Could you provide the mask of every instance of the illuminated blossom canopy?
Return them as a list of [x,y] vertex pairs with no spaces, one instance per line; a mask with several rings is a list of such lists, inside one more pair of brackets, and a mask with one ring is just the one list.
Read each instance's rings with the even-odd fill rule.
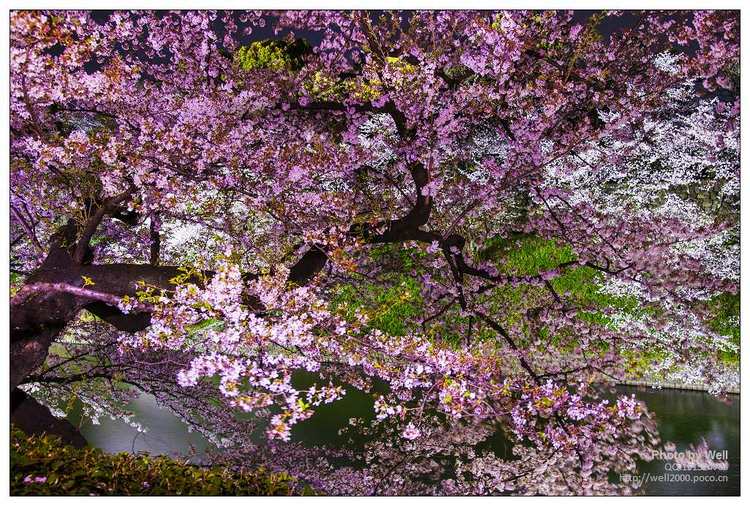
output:
[[[657,377],[704,383],[720,394],[736,382],[736,342],[714,324],[716,302],[738,294],[739,168],[739,16],[738,12],[607,12],[591,16],[568,12],[129,12],[99,13],[17,11],[11,14],[11,254],[14,289],[11,305],[11,388],[20,387],[59,413],[54,401],[76,394],[89,416],[122,415],[135,385],[223,448],[220,458],[237,465],[264,465],[288,471],[323,492],[356,494],[627,493],[629,485],[610,481],[609,472],[629,472],[660,441],[652,416],[636,398],[610,395],[607,386],[626,377]],[[321,406],[355,394],[370,398],[373,416],[352,420],[346,429],[359,445],[314,448],[290,442],[293,429]],[[489,451],[498,433],[514,448],[508,456]]]

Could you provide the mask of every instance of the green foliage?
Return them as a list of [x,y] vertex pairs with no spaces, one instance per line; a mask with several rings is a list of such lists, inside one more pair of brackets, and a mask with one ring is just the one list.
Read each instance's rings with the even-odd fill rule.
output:
[[308,43],[300,38],[292,42],[277,40],[266,40],[253,42],[247,46],[240,47],[234,56],[235,63],[243,70],[247,71],[259,69],[282,70],[299,70],[304,64],[303,57],[311,51]]
[[[426,317],[418,283],[413,273],[419,273],[421,262],[426,255],[422,248],[409,248],[402,245],[380,245],[370,250],[370,257],[381,265],[387,265],[390,273],[382,282],[366,282],[358,285],[342,284],[335,289],[331,308],[346,318],[353,318],[356,310],[369,314],[371,327],[395,335],[402,335],[411,330],[415,322]],[[593,326],[612,326],[612,313],[624,314],[635,318],[658,314],[658,307],[642,304],[637,297],[614,295],[601,290],[606,277],[603,273],[590,267],[574,265],[565,268],[549,282],[556,293],[577,308],[577,318]],[[494,262],[502,274],[515,276],[534,276],[577,258],[569,246],[532,235],[516,234],[508,238],[494,237],[481,249],[472,253],[478,260]],[[499,287],[488,293],[485,301],[503,326],[520,330],[525,337],[516,342],[521,346],[554,346],[571,350],[577,346],[577,338],[563,330],[559,335],[551,335],[546,327],[531,329],[526,316],[536,308],[549,302],[550,293],[546,287],[522,283],[516,286],[508,285]],[[444,342],[459,342],[465,337],[455,333],[456,329],[473,325],[472,340],[496,339],[495,332],[453,307],[429,324],[428,334]],[[729,336],[739,345],[739,295],[723,294],[711,300],[709,310],[714,316],[709,325],[718,333]],[[666,357],[664,350],[624,350],[627,373],[638,376]],[[739,360],[739,354],[722,352],[722,359],[732,364]],[[609,352],[609,347],[602,341],[601,352]]]
[[336,288],[331,304],[333,311],[347,318],[353,318],[355,311],[359,310],[365,312],[370,318],[369,323],[371,327],[391,335],[405,335],[409,329],[409,320],[423,312],[419,283],[411,277],[401,274],[392,275],[394,283],[389,286],[376,283],[367,283],[358,289],[351,285],[340,285]]
[[552,269],[564,262],[575,260],[575,256],[569,246],[559,246],[553,241],[530,235],[523,235],[519,234],[508,239],[496,237],[490,240],[488,245],[481,254],[482,258],[496,258],[499,263],[498,267],[504,274],[521,276],[528,275],[536,275],[543,271]]
[[377,80],[367,80],[360,78],[352,78],[342,79],[338,77],[328,75],[323,72],[319,71],[313,74],[309,79],[305,81],[304,86],[310,96],[314,97],[321,100],[342,100],[351,97],[361,100],[372,100],[378,98],[381,94],[379,87],[382,84]]
[[621,350],[621,354],[624,359],[626,377],[636,379],[643,376],[644,372],[649,371],[654,365],[661,364],[669,356],[666,351],[658,349],[650,350]]
[[[79,449],[62,443],[59,438],[52,436],[27,436],[19,429],[12,427],[10,448],[11,458],[11,495],[257,495],[268,496],[310,494],[309,488],[303,488],[292,478],[285,474],[273,474],[261,468],[253,471],[235,471],[219,466],[204,468],[182,463],[166,457],[156,457],[123,453],[113,455],[105,454],[99,449],[87,447]],[[23,483],[26,477],[32,483]],[[45,482],[35,482],[35,478]]]
[[[577,317],[588,324],[606,326],[612,323],[608,313],[613,311],[638,316],[654,309],[642,306],[635,296],[616,296],[602,291],[603,274],[592,268],[578,265],[565,267],[550,283],[555,293],[578,308]],[[517,234],[507,238],[493,238],[476,256],[483,260],[494,261],[501,273],[514,276],[534,276],[577,258],[568,245],[560,245],[554,241],[531,235]],[[537,341],[543,346],[560,346],[563,350],[576,348],[577,339],[563,331],[558,335],[550,335],[548,330],[544,327],[533,330],[528,324],[527,315],[537,307],[548,303],[550,295],[547,287],[522,284],[516,286],[506,285],[493,291],[488,302],[496,315],[502,315],[501,323],[508,327],[517,327],[527,338],[518,341],[519,346],[530,346]],[[493,332],[479,332],[479,339],[495,336]],[[602,352],[606,351],[606,347],[602,345]]]
[[188,326],[187,328],[189,336],[193,336],[213,330],[219,330],[223,329],[224,325],[224,321],[217,319],[213,318],[209,318],[198,323]]
[[[383,83],[377,78],[365,78],[361,76],[343,78],[339,76],[328,74],[322,71],[317,71],[303,84],[309,95],[321,100],[343,100],[349,98],[354,98],[365,101],[373,100],[379,98],[382,94]],[[418,68],[398,57],[389,57],[385,59],[388,68],[394,73],[400,73],[403,77],[394,79],[389,85],[400,87],[412,83],[411,76],[417,72]]]
[[418,69],[416,66],[405,61],[401,57],[397,57],[387,56],[385,60],[388,66],[399,71],[403,74],[407,75],[416,73]]
[[723,335],[731,337],[734,343],[739,344],[740,340],[740,327],[739,323],[740,307],[740,295],[726,292],[715,297],[710,301],[709,306],[714,316],[710,323],[713,330]]
[[427,257],[427,253],[423,249],[415,247],[408,247],[397,244],[378,245],[370,250],[370,257],[374,260],[380,263],[389,263],[390,270],[401,272],[419,267],[419,260]]
[[[583,266],[568,269],[550,282],[557,293],[566,295],[567,299],[582,307],[599,308],[609,308],[633,316],[641,315],[653,309],[642,306],[636,296],[617,296],[602,291],[603,274],[590,267]],[[603,318],[602,314],[597,314],[594,318]],[[604,323],[609,322],[609,318],[600,321]],[[586,317],[580,313],[579,316]]]
[[[577,258],[568,245],[561,246],[552,241],[533,236],[519,236],[509,239],[493,239],[490,244],[482,253],[483,258],[497,258],[499,268],[504,274],[521,276],[536,275],[554,268],[563,263],[575,260]],[[636,297],[613,296],[602,291],[603,273],[584,265],[566,268],[550,282],[557,294],[565,295],[566,299],[583,308],[610,308],[634,315],[647,309],[641,307]],[[515,296],[515,300],[522,300]]]
[[[734,344],[740,346],[740,295],[726,292],[719,295],[713,298],[709,301],[709,310],[713,317],[709,322],[710,328],[721,335],[728,336]],[[722,352],[721,357],[725,362],[739,364],[740,357],[739,352],[732,353],[728,352]]]
[[340,284],[334,289],[331,305],[333,311],[351,320],[357,310],[367,313],[371,327],[392,335],[405,335],[410,329],[410,323],[424,311],[420,284],[413,274],[419,270],[419,260],[427,255],[421,248],[411,248],[400,245],[381,245],[370,250],[370,257],[380,263],[388,265],[388,273],[378,283],[368,280],[357,285],[349,284]]

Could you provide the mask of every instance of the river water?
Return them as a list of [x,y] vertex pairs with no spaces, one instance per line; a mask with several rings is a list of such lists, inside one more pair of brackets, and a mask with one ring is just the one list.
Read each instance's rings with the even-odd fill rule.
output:
[[[672,462],[657,459],[641,463],[639,470],[640,487],[646,495],[740,495],[740,396],[731,396],[730,402],[725,403],[704,392],[676,390],[658,390],[642,387],[617,387],[617,393],[636,394],[656,416],[662,440],[674,442],[679,452],[705,440],[711,450],[727,451],[729,470],[705,471],[671,470]],[[149,430],[142,434],[120,420],[102,419],[99,425],[84,423],[80,430],[91,445],[112,453],[121,452],[142,452],[183,457],[195,451],[194,461],[211,446],[200,434],[188,432],[183,422],[168,411],[157,406],[153,397],[144,394],[131,403],[130,407],[139,422]],[[338,429],[342,428],[351,416],[371,416],[371,400],[359,392],[351,390],[345,398],[331,405],[324,406],[310,419],[295,426],[292,435],[294,440],[310,444],[328,444],[336,442]]]

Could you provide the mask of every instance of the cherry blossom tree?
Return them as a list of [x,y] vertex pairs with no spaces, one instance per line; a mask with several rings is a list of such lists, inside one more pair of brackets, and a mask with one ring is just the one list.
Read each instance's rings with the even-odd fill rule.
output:
[[[637,373],[706,383],[718,394],[736,382],[736,368],[725,359],[738,345],[711,322],[716,299],[738,294],[739,172],[739,15],[735,12],[607,12],[585,17],[571,12],[125,12],[103,13],[17,11],[11,15],[11,267],[15,281],[11,303],[11,383],[48,404],[73,393],[85,401],[88,416],[127,415],[123,407],[135,390],[148,392],[223,449],[219,457],[236,465],[264,465],[290,471],[322,492],[351,494],[628,493],[630,484],[611,482],[609,473],[631,471],[660,440],[651,414],[635,397],[610,397],[606,386]],[[356,390],[373,400],[372,419],[353,419],[346,432],[358,434],[348,448],[306,447],[289,440],[294,425]],[[498,432],[510,443],[513,455],[499,456],[488,443]],[[301,370],[317,378],[303,388],[292,377]]]

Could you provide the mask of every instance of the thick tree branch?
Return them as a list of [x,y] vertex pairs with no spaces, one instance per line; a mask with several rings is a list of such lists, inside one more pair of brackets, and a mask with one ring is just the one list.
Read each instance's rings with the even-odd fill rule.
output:
[[161,243],[160,233],[161,221],[157,213],[151,215],[150,228],[150,253],[149,264],[155,266],[159,264],[159,259]]
[[[36,284],[26,285],[21,289],[17,293],[11,300],[11,307],[20,306],[31,297],[37,296],[39,300],[61,293],[70,294],[80,298],[95,301],[100,301],[115,306],[122,304],[122,297],[65,283],[34,283]],[[141,303],[135,302],[132,307],[139,311],[150,311],[152,307]]]
[[288,281],[296,285],[301,286],[308,284],[324,267],[328,258],[324,250],[324,246],[315,244],[289,269]]
[[89,244],[91,239],[105,215],[110,214],[116,210],[133,192],[133,188],[129,188],[128,190],[118,195],[104,200],[101,205],[97,207],[95,211],[89,218],[84,227],[73,254],[73,260],[77,263],[82,263],[89,248]]

